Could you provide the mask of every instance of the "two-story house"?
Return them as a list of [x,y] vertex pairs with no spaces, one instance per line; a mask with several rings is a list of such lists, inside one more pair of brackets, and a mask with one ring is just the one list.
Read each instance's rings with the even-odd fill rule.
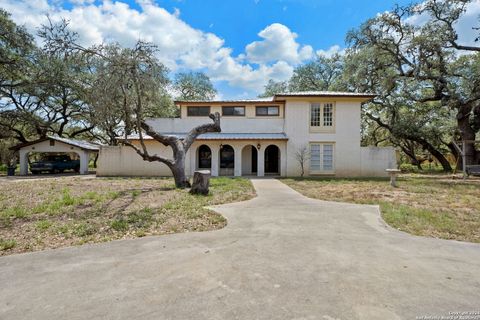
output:
[[[207,101],[175,101],[181,113],[179,118],[158,118],[147,121],[159,132],[182,137],[195,126],[210,122],[209,113],[220,112],[222,133],[201,134],[187,153],[186,169],[187,175],[192,175],[196,169],[210,169],[213,176],[298,176],[302,173],[298,154],[304,153],[305,159],[305,175],[358,176],[372,176],[385,175],[385,169],[396,167],[396,160],[394,148],[361,147],[361,104],[373,98],[372,94],[336,92],[296,92],[275,95],[274,97],[249,100]],[[130,147],[101,147],[97,174],[103,176],[167,176],[172,174],[168,168],[160,163],[143,161]],[[148,137],[145,142],[150,153],[172,157],[171,149]],[[135,137],[131,137],[131,141],[135,142]]]

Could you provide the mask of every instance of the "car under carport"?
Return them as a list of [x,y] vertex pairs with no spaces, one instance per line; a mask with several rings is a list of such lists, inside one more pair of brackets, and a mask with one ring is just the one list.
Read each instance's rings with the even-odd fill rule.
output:
[[79,156],[80,162],[80,167],[79,174],[88,174],[88,168],[89,160],[92,154],[98,154],[99,150],[99,145],[84,141],[53,136],[47,136],[47,137],[34,141],[17,145],[10,149],[18,151],[19,155],[20,169],[20,175],[27,175],[29,163],[28,158],[29,154],[33,152],[44,153],[75,153]]

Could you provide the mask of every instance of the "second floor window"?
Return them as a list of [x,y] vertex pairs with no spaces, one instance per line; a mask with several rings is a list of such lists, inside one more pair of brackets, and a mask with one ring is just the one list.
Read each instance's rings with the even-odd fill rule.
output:
[[279,116],[279,107],[277,106],[257,106],[256,109],[256,116]]
[[333,103],[312,103],[310,107],[310,127],[334,127],[334,107]]
[[243,106],[223,106],[222,109],[222,115],[225,116],[245,116],[245,107]]
[[204,106],[198,107],[190,106],[188,107],[187,108],[187,116],[209,116],[210,112],[210,107],[208,106]]

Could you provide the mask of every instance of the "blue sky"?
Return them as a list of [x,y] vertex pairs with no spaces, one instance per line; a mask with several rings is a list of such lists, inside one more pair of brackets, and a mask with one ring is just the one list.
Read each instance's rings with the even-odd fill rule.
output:
[[180,9],[182,19],[194,27],[204,30],[213,32],[226,40],[228,45],[235,49],[235,53],[239,54],[247,44],[257,39],[257,33],[268,25],[278,23],[285,25],[298,34],[298,42],[309,44],[318,49],[327,49],[334,45],[343,45],[346,32],[351,29],[356,27],[370,17],[392,8],[396,4],[405,5],[411,2],[406,0],[400,1],[384,1],[378,0],[366,1],[344,0],[261,0],[257,1],[251,0],[228,1],[208,0],[157,0],[158,4],[170,10]]
[[[45,22],[47,13],[53,20],[69,19],[71,28],[78,32],[84,45],[115,41],[130,47],[140,38],[155,43],[159,49],[159,58],[173,73],[183,71],[203,71],[211,78],[219,92],[218,98],[225,99],[254,97],[263,91],[263,87],[270,78],[279,81],[290,78],[295,67],[315,58],[319,54],[330,54],[345,47],[345,36],[348,31],[359,26],[364,20],[391,9],[395,4],[404,5],[409,4],[410,0],[386,1],[376,0],[366,1],[344,0],[239,0],[235,1],[221,0],[0,0],[0,6],[10,12],[17,23],[23,24],[33,33],[40,24]],[[480,12],[480,0],[474,0],[467,15],[468,19],[477,19]],[[471,33],[471,22],[465,30],[461,34]]]

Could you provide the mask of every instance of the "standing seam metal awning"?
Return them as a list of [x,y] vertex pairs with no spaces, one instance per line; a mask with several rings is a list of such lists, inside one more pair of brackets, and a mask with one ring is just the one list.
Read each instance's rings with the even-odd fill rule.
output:
[[[285,133],[206,133],[198,136],[196,140],[289,140]],[[187,135],[187,133],[162,133],[162,135],[171,136],[175,136],[183,140]],[[136,135],[132,135],[128,137],[128,140],[138,140],[140,136]],[[143,139],[148,140],[152,140],[153,138],[147,135],[143,135]]]

